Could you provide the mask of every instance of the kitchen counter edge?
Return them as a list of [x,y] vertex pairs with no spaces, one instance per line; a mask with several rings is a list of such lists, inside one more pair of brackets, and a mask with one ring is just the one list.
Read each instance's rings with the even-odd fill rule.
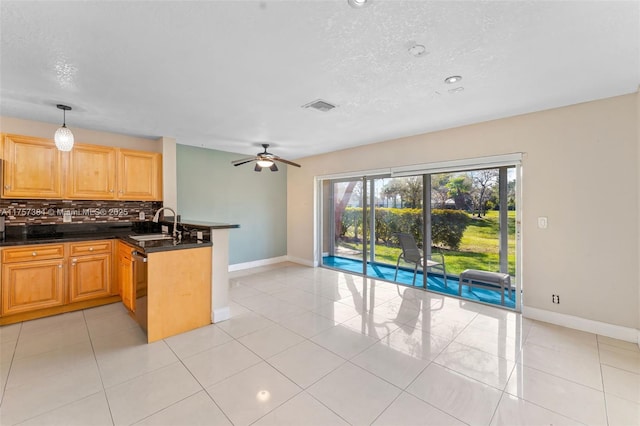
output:
[[191,238],[185,239],[174,245],[174,240],[158,240],[154,241],[138,242],[128,236],[135,233],[129,232],[125,234],[103,233],[96,233],[58,238],[48,238],[20,239],[0,241],[0,248],[28,245],[50,244],[99,240],[114,239],[122,241],[137,248],[146,253],[186,249],[213,246],[212,241],[202,241]]

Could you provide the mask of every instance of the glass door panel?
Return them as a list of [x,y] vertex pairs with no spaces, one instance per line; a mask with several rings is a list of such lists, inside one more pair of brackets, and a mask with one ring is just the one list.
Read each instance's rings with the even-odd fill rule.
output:
[[327,193],[324,197],[325,212],[324,216],[326,220],[323,227],[323,265],[359,273],[363,271],[362,263],[364,259],[363,252],[363,241],[366,229],[363,225],[363,183],[362,178],[344,181],[329,181],[323,188]]

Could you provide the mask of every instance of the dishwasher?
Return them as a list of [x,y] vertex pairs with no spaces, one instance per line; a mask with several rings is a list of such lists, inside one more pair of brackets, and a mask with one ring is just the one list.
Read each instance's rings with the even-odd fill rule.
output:
[[135,290],[135,316],[136,320],[143,329],[147,331],[148,306],[147,293],[147,257],[145,253],[138,251],[132,251],[133,271],[133,283]]

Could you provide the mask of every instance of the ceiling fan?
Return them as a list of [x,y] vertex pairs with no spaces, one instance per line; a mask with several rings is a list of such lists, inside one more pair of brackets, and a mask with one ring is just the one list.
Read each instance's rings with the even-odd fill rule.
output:
[[251,162],[256,161],[254,171],[261,172],[263,168],[268,168],[272,171],[278,171],[278,168],[275,162],[279,162],[297,167],[301,167],[299,164],[286,160],[266,151],[270,144],[261,144],[265,151],[259,153],[254,157],[246,158],[232,161],[233,166],[238,166],[247,163]]

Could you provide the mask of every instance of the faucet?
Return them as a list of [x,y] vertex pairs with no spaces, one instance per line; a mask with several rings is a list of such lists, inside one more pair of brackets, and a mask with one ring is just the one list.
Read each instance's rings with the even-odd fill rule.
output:
[[161,207],[163,208],[158,209],[155,214],[152,220],[154,223],[158,223],[159,219],[160,212],[164,210],[168,210],[172,212],[174,216],[174,220],[172,236],[175,239],[177,236],[177,216],[176,211],[169,207]]

